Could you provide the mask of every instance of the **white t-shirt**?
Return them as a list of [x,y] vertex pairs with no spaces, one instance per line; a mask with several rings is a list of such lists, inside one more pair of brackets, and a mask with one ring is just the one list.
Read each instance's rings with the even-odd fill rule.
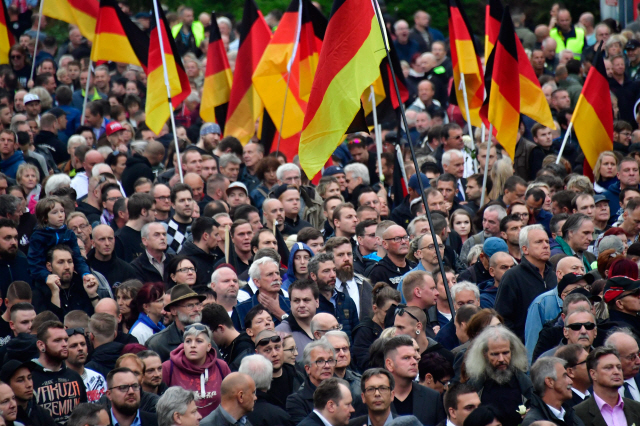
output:
[[140,344],[144,345],[149,338],[154,334],[153,330],[147,325],[139,321],[130,331],[131,335],[135,336]]
[[106,378],[100,374],[93,370],[85,368],[82,377],[84,383],[86,388],[87,398],[89,403],[96,402],[106,393],[107,389],[107,385]]

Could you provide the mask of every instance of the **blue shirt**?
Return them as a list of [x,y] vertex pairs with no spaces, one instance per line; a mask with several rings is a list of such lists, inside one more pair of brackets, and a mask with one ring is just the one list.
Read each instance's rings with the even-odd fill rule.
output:
[[404,305],[405,304],[407,303],[403,294],[402,290],[402,286],[404,278],[410,273],[416,271],[426,271],[421,262],[422,261],[419,261],[417,266],[402,276],[400,283],[398,284],[397,291],[399,291],[401,295],[401,301]]
[[534,350],[538,340],[539,334],[546,322],[556,319],[562,311],[563,301],[558,294],[557,287],[554,288],[537,296],[528,308],[527,317],[525,325],[525,346],[527,350],[529,361],[531,363]]
[[[135,418],[131,424],[131,426],[141,426],[140,411],[138,410]],[[112,407],[110,411],[111,417],[111,421],[113,426],[120,426],[117,420],[114,415]]]

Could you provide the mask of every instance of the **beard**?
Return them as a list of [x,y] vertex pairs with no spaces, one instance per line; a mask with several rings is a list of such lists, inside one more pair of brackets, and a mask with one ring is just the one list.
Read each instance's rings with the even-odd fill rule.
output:
[[112,405],[121,413],[125,416],[131,416],[137,413],[140,404],[138,400],[136,403],[123,402],[122,403],[112,400]]
[[51,351],[48,347],[45,350],[46,355],[53,361],[58,362],[56,363],[61,363],[67,360],[68,356],[64,356],[59,352],[55,352]]
[[8,250],[0,249],[0,258],[1,258],[5,260],[12,261],[16,258],[18,249],[17,245],[13,247]]
[[331,285],[325,281],[318,278],[316,282],[318,286],[318,288],[321,293],[324,292],[333,292],[333,291],[335,287],[335,282]]
[[337,278],[338,279],[343,283],[344,283],[352,279],[353,279],[354,275],[353,265],[352,264],[346,265],[347,264],[340,266],[340,268],[336,270],[336,274]]
[[500,385],[503,385],[509,382],[512,378],[514,374],[514,369],[510,366],[505,370],[500,370],[496,369],[489,364],[485,367],[485,375]]
[[201,314],[198,314],[197,318],[192,319],[190,315],[186,314],[181,314],[183,313],[178,312],[177,317],[180,322],[184,325],[190,325],[192,324],[201,322],[202,316]]

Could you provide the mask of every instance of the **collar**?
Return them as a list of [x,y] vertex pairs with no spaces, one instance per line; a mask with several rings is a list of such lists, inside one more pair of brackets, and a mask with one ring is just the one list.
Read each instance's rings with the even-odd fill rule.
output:
[[316,409],[314,409],[313,412],[314,413],[319,417],[322,423],[326,426],[332,426],[332,423],[331,423]]
[[617,408],[622,409],[624,409],[624,403],[623,399],[619,394],[618,396],[618,400],[615,406],[611,406],[603,400],[594,392],[593,396],[596,403],[598,407],[599,411],[602,411],[603,406],[606,406],[613,410]]
[[229,422],[233,425],[239,424],[244,426],[247,422],[247,420],[246,416],[241,417],[240,419],[236,419],[221,406],[223,405],[219,405],[218,407],[223,418]]
[[453,424],[449,418],[447,418],[446,425],[447,426],[455,426],[457,425]]
[[163,253],[162,260],[161,262],[158,262],[146,249],[145,252],[146,253],[151,264],[164,264],[164,262],[166,259],[166,255],[167,254]]
[[625,380],[625,384],[626,382],[630,388],[632,388],[637,391],[638,389],[635,379],[635,377],[632,377],[632,378]]
[[[141,410],[138,410],[136,416],[131,424],[131,426],[141,426],[140,411]],[[119,426],[119,424],[113,413],[113,408],[111,408],[110,412],[112,425],[115,426]]]
[[336,283],[335,285],[336,289],[341,290],[339,289],[345,288],[345,289],[352,285],[356,286],[357,288],[357,284],[355,280],[355,275],[353,278],[343,283],[337,277],[336,279]]
[[585,394],[575,388],[573,387],[572,386],[572,391],[576,394],[583,400],[588,396],[590,395],[590,394],[589,390],[586,390]]
[[[393,419],[393,415],[391,410],[390,409],[389,415],[386,420],[384,424],[384,426],[385,426],[389,425],[392,421]],[[367,418],[367,424],[368,426],[372,426],[371,420],[369,416]],[[452,424],[448,424],[450,423],[448,419],[447,421],[447,426],[456,426]]]
[[562,405],[560,410],[558,410],[548,404],[547,405],[547,406],[555,417],[558,419],[563,420],[566,413]]

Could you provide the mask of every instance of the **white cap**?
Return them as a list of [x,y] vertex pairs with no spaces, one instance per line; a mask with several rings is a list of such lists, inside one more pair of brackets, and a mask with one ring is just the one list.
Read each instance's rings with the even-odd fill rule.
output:
[[39,95],[30,93],[25,95],[23,100],[24,104],[26,104],[33,101],[40,101]]

